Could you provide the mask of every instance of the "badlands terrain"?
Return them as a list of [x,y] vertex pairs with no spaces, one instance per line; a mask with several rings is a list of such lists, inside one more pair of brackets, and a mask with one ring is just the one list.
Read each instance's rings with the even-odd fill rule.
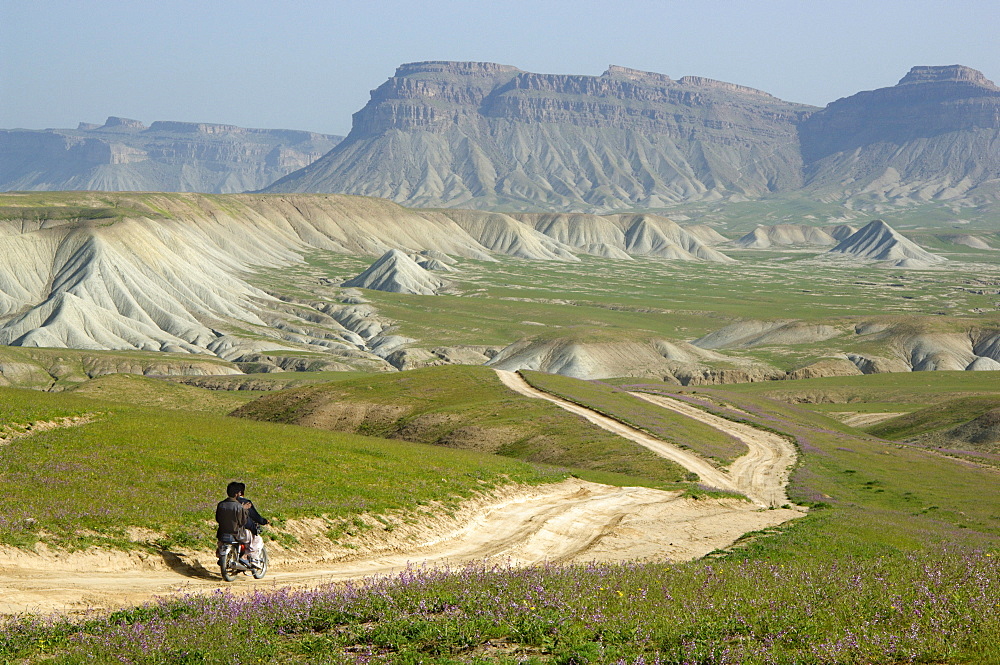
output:
[[[997,473],[1000,346],[1000,238],[984,223],[930,225],[919,213],[884,219],[843,211],[839,217],[768,225],[678,222],[658,213],[575,214],[405,208],[386,200],[329,194],[17,193],[0,195],[0,376],[0,613],[0,661],[225,662],[233,650],[270,662],[405,662],[648,662],[667,653],[673,662],[799,662],[964,662],[1000,662],[996,644]],[[274,523],[267,536],[273,566],[263,581],[222,582],[215,567],[212,508],[233,476],[249,482],[249,495]]]
[[[845,663],[999,662],[997,475],[1000,462],[1000,236],[996,231],[993,155],[995,86],[967,67],[916,67],[899,84],[813,110],[738,86],[689,77],[678,80],[612,66],[602,77],[550,77],[482,63],[421,63],[403,67],[356,118],[353,134],[320,160],[263,193],[8,192],[0,198],[0,615],[0,662],[231,662],[234,654],[259,662]],[[144,126],[120,120],[50,140],[97,146],[129,169],[98,168],[77,185],[134,185],[163,141],[234,160],[248,178],[194,183],[200,189],[250,188],[275,161],[287,168],[313,152],[288,153],[288,136],[213,126]],[[212,508],[234,476],[248,481],[249,495],[273,523],[267,535],[273,566],[264,581],[221,582],[215,565]],[[477,141],[492,132],[523,146],[549,145],[517,170]],[[426,209],[365,196],[277,192],[305,182],[355,187]],[[860,131],[834,142],[830,126],[896,129],[899,151]],[[402,157],[399,173],[371,178],[364,169],[385,152]],[[872,121],[905,108],[920,110],[899,128]],[[747,139],[724,141],[719,112]],[[678,128],[697,139],[688,145],[660,140]],[[658,137],[656,146],[636,143],[634,133]],[[31,188],[58,182],[46,173]],[[413,167],[428,155],[436,169]]]
[[[719,226],[683,225],[651,212],[605,215],[407,209],[384,200],[332,195],[199,195],[193,194],[13,193],[0,196],[0,242],[9,261],[0,267],[0,343],[10,346],[0,374],[8,384],[56,389],[121,368],[152,374],[256,374],[284,370],[389,372],[445,364],[489,365],[502,370],[533,369],[581,378],[646,377],[686,385],[911,371],[1000,369],[998,237],[986,229],[894,228],[884,221],[861,218],[851,224],[769,226],[741,233]],[[90,350],[84,366],[42,349]],[[113,360],[99,351],[136,353]]]

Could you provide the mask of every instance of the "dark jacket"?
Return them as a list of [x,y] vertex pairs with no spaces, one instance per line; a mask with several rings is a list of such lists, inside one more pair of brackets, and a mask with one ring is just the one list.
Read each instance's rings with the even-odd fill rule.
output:
[[266,525],[269,523],[267,519],[263,518],[252,504],[250,500],[243,497],[238,497],[238,501],[244,506],[249,504],[248,514],[248,518],[244,523],[244,527],[249,530],[252,534],[257,535],[259,534],[259,529],[257,525]]
[[228,498],[218,503],[216,510],[216,520],[219,525],[217,532],[217,539],[221,540],[224,535],[228,535],[238,539],[241,530],[250,518],[249,511],[237,498]]

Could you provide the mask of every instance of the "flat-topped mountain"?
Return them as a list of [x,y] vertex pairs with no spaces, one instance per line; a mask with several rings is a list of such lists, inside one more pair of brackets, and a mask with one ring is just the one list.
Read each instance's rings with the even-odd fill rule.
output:
[[815,108],[784,101],[752,88],[695,77],[672,79],[664,75],[613,66],[599,76],[542,75],[492,63],[426,62],[402,65],[388,81],[372,92],[371,101],[355,115],[352,131],[338,147],[312,165],[274,183],[268,192],[342,192],[382,197],[418,206],[432,205],[587,211],[643,207],[654,208],[685,200],[756,196],[801,186],[802,165],[798,147],[797,123]]
[[809,189],[826,191],[838,199],[865,197],[888,201],[968,198],[991,193],[976,190],[1000,177],[1000,88],[975,69],[955,65],[938,67],[914,67],[896,86],[858,93],[836,101],[806,119],[800,126],[802,153],[806,168],[806,182]]
[[682,201],[743,200],[806,189],[824,199],[893,202],[996,197],[1000,166],[1000,90],[981,73],[964,66],[914,67],[896,86],[858,93],[821,109],[785,101],[749,87],[690,76],[675,80],[665,75],[612,66],[598,77],[528,73],[512,66],[470,62],[424,62],[402,65],[390,79],[373,91],[370,102],[354,116],[353,128],[347,138],[323,158],[271,185],[269,192],[339,192],[383,197],[409,205],[513,210],[598,211],[665,208]]
[[0,191],[29,190],[185,191],[231,193],[258,189],[284,175],[307,165],[331,149],[342,137],[292,130],[251,129],[219,124],[158,121],[148,126],[137,120],[109,117],[104,125],[81,123],[77,129],[0,130]]
[[944,67],[914,67],[896,86],[858,93],[831,103],[826,108],[811,115],[802,125],[803,153],[810,164],[833,154],[884,142],[900,144],[920,138],[930,138],[953,132],[967,130],[996,129],[1000,104],[1000,89],[979,71],[956,65]]
[[934,200],[977,206],[1000,201],[1000,88],[977,70],[958,65],[913,67],[896,85],[857,93],[820,108],[784,101],[757,89],[695,76],[673,77],[612,65],[599,76],[540,74],[496,63],[435,61],[405,64],[372,93],[369,103],[356,113],[347,139],[308,132],[254,129],[206,123],[142,122],[113,116],[102,125],[82,123],[76,130],[0,130],[0,190],[45,190],[68,189],[225,192],[245,191],[342,193],[381,197],[410,206],[541,212],[605,212],[666,209],[683,202],[741,201],[804,193],[812,200],[847,203],[852,209],[881,214],[886,205],[908,205]]

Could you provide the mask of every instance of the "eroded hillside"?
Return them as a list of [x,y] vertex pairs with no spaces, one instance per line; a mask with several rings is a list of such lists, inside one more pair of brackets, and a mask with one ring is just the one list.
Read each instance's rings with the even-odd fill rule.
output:
[[[639,376],[696,384],[911,370],[1000,368],[997,257],[980,233],[978,247],[943,236],[916,235],[933,253],[876,219],[829,250],[833,235],[799,226],[759,234],[775,240],[770,247],[729,244],[712,227],[686,227],[654,214],[540,214],[412,210],[384,200],[336,195],[237,195],[66,193],[5,195],[0,202],[0,243],[8,260],[0,264],[0,345],[192,354],[228,361],[213,372],[332,371],[392,371],[444,364],[490,364],[501,369],[536,369],[583,378]],[[56,389],[81,372],[34,361],[0,367],[8,382]],[[174,373],[187,362],[173,358],[162,373]],[[845,236],[852,228],[833,227],[832,233]],[[139,372],[157,374],[147,363]]]

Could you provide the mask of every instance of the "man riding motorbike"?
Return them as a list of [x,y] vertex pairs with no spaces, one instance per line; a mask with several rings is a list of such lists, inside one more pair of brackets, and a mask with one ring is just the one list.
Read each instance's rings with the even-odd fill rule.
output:
[[259,525],[267,525],[269,521],[260,515],[251,501],[243,496],[246,487],[244,483],[233,481],[227,485],[227,498],[219,503],[216,510],[216,520],[218,524],[217,535],[220,551],[224,543],[243,543],[248,545],[250,562],[240,561],[249,568],[256,563],[263,548],[263,541],[259,533]]

